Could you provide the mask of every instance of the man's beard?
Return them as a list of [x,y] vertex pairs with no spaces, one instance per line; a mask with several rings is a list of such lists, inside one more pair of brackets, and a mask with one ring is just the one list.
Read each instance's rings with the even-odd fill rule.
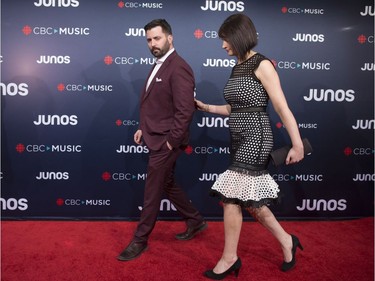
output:
[[153,55],[157,58],[160,58],[164,56],[169,50],[170,44],[168,43],[161,48],[153,48],[150,50]]

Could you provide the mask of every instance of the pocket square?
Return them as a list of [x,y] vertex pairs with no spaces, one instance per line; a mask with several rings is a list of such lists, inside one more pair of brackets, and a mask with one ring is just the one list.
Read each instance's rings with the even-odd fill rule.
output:
[[162,82],[162,79],[160,78],[156,78],[156,82]]

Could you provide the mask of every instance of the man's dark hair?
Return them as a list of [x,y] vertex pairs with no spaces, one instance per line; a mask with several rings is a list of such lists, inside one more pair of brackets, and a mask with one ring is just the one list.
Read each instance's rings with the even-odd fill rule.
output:
[[144,26],[144,29],[146,32],[151,29],[155,27],[161,26],[163,33],[167,34],[168,35],[172,35],[172,29],[168,22],[164,19],[156,19],[154,20],[153,20]]
[[249,17],[243,14],[235,14],[228,17],[223,23],[220,28],[218,32],[219,37],[224,40],[228,42],[231,46],[233,50],[240,60],[245,60],[248,52],[256,46],[258,41],[255,27],[253,23]]

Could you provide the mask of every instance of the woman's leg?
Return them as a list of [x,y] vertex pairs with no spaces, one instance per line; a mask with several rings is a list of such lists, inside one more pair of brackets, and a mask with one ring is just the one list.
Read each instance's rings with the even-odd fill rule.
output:
[[263,206],[259,208],[248,208],[249,213],[265,227],[268,229],[279,242],[281,246],[283,253],[284,261],[289,263],[292,259],[292,239],[291,235],[286,232],[279,223],[276,219],[271,210],[267,206]]
[[231,204],[224,204],[224,225],[225,243],[223,253],[221,258],[218,262],[214,269],[213,268],[214,273],[219,274],[224,272],[230,268],[234,264],[238,258],[237,253],[237,249],[243,220],[241,207],[239,205]]

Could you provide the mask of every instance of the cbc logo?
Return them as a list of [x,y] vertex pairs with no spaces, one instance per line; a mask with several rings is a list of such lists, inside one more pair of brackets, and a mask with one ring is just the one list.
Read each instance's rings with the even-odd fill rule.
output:
[[210,39],[214,39],[218,38],[218,34],[217,31],[204,31],[200,29],[196,29],[194,32],[194,37],[197,39],[205,38]]

